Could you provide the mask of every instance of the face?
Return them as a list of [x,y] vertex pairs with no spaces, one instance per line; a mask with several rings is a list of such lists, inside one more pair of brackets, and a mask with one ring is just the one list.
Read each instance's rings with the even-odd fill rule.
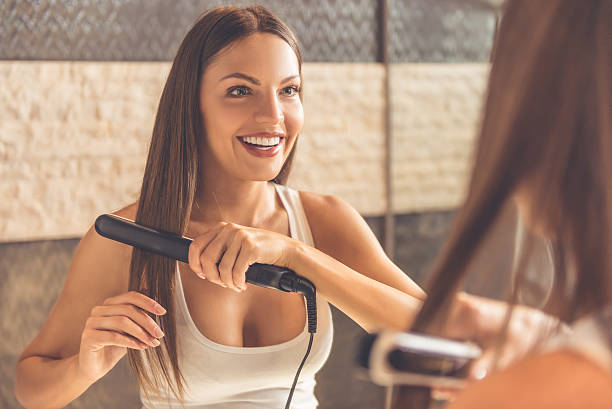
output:
[[200,104],[205,129],[204,150],[204,167],[207,174],[217,174],[224,172],[235,178],[247,181],[267,181],[276,177],[295,142],[297,136],[303,125],[303,109],[299,94],[301,83],[297,56],[288,44],[275,34],[257,33],[231,44],[216,55],[214,61],[206,68],[201,79]]

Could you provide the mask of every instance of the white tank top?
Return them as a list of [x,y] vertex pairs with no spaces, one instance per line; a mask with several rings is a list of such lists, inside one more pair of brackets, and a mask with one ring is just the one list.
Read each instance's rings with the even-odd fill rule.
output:
[[[284,408],[294,377],[307,349],[309,338],[307,327],[295,338],[277,345],[258,347],[236,347],[219,344],[209,339],[197,329],[188,311],[177,263],[175,300],[176,304],[177,345],[179,356],[179,365],[185,380],[186,388],[184,407],[190,409],[280,409]],[[327,301],[317,294],[317,327],[311,351],[301,372],[291,403],[291,409],[315,409],[318,403],[314,395],[315,376],[329,356],[333,335],[330,306]],[[314,247],[313,239],[298,192],[285,186],[275,185],[277,192],[288,215],[290,236]],[[141,389],[140,394],[144,409],[179,409],[181,405],[170,392],[147,400]]]

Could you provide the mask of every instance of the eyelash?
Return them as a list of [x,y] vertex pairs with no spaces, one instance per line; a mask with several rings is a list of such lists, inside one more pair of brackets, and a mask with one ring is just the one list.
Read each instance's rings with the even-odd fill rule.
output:
[[[227,96],[234,98],[240,98],[252,94],[252,90],[248,87],[244,86],[235,86],[227,89]],[[294,96],[300,93],[300,86],[293,85],[283,88],[283,91],[290,89],[294,92],[289,96]],[[232,93],[236,91],[240,91],[241,93],[239,96]]]

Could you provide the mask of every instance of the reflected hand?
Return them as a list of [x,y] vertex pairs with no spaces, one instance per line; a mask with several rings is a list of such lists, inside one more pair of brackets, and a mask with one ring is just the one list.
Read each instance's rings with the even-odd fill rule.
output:
[[[472,380],[479,380],[491,373],[493,369],[499,370],[523,357],[537,346],[540,342],[553,335],[559,327],[559,321],[555,318],[545,314],[539,310],[519,305],[515,306],[509,323],[504,341],[499,352],[497,346],[498,336],[504,325],[508,307],[507,303],[491,299],[475,296],[465,293],[458,293],[450,313],[444,336],[452,339],[476,342],[483,350],[483,355],[472,363],[468,376]],[[432,390],[432,396],[436,399],[441,400],[452,401],[459,391],[458,389],[437,387]],[[562,325],[561,329],[566,330],[568,326]]]
[[459,292],[447,328],[448,332],[446,336],[456,339],[473,341],[479,344],[483,350],[483,355],[473,363],[470,372],[470,376],[475,379],[481,379],[493,370],[503,368],[523,357],[535,348],[539,343],[553,335],[560,328],[564,330],[564,326],[559,327],[559,320],[536,309],[519,305],[514,306],[503,343],[499,352],[497,346],[498,336],[504,325],[508,307],[507,303]]

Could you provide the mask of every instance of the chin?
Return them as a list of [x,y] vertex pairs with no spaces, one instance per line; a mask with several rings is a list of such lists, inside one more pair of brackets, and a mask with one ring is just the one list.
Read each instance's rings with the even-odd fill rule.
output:
[[245,180],[254,181],[252,182],[258,181],[256,182],[265,181],[270,181],[276,178],[280,172],[280,169],[276,171],[257,172],[251,173],[249,175],[244,177]]

